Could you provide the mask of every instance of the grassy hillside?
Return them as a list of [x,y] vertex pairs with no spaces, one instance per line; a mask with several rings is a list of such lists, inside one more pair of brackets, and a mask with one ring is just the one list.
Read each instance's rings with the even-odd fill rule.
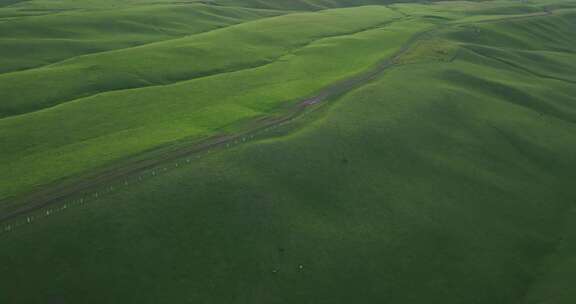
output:
[[[4,116],[26,113],[82,97],[115,90],[172,84],[176,82],[259,67],[268,64],[321,38],[352,34],[378,27],[390,22],[400,15],[382,7],[361,7],[363,8],[331,10],[315,13],[295,14],[249,22],[206,33],[142,46],[78,57],[45,67],[17,73],[11,73],[0,76],[0,89],[7,100],[0,110]],[[90,75],[88,80],[81,75]]]
[[[482,22],[494,19],[545,13],[540,3],[521,6],[507,2],[448,2],[440,4],[399,4],[392,6],[364,6],[300,13],[298,3],[282,11],[274,10],[288,2],[272,1],[266,8],[250,9],[250,2],[224,3],[129,1],[90,1],[72,2],[62,1],[29,1],[7,6],[0,11],[6,21],[0,22],[1,44],[6,70],[0,76],[0,140],[5,147],[0,153],[0,166],[10,178],[0,179],[0,201],[22,195],[56,182],[109,166],[138,154],[179,141],[192,141],[238,130],[240,123],[277,112],[278,106],[311,94],[332,83],[363,71],[400,49],[411,36],[436,26],[456,27],[458,23]],[[320,8],[353,5],[345,1],[323,1]],[[71,41],[86,45],[90,49],[71,47]],[[555,7],[567,10],[561,1]],[[566,33],[556,39],[566,39],[570,34]],[[30,11],[30,15],[16,14]]]
[[[400,48],[413,34],[426,28],[426,22],[414,20],[391,22],[397,15],[386,8],[364,7],[331,11],[310,15],[289,15],[296,24],[319,18],[324,21],[299,32],[296,27],[287,26],[288,22],[274,18],[227,29],[220,39],[220,32],[210,32],[208,41],[214,40],[215,50],[220,48],[219,40],[235,36],[246,37],[240,49],[231,49],[225,46],[219,51],[196,51],[207,54],[205,61],[190,63],[191,71],[176,68],[185,65],[176,59],[168,69],[161,68],[165,58],[178,57],[179,45],[165,50],[166,54],[150,51],[151,60],[134,61],[134,65],[143,62],[142,71],[163,80],[163,72],[181,77],[178,73],[195,72],[203,68],[214,75],[202,76],[165,85],[149,85],[143,88],[102,93],[64,103],[58,106],[0,120],[0,137],[7,147],[2,152],[1,165],[10,173],[11,179],[0,180],[0,197],[29,191],[34,185],[42,184],[106,164],[112,161],[171,142],[189,138],[196,139],[211,136],[223,131],[229,132],[235,129],[234,124],[241,120],[257,118],[276,111],[279,105],[310,94],[335,81],[363,71]],[[125,77],[127,82],[140,77],[124,76],[121,66],[123,61],[111,59],[99,64],[119,69],[118,73],[78,72],[69,73],[56,68],[56,74],[70,78],[72,91],[76,82],[81,89],[92,84],[80,75],[85,74],[105,84],[118,85]],[[22,82],[41,86],[45,81],[47,90],[30,90],[31,95],[50,94],[50,87],[57,87],[64,83],[53,77],[44,77],[37,72],[38,80]],[[188,48],[193,49],[210,43],[192,40]],[[210,70],[218,65],[225,69],[233,67],[231,72],[217,72]],[[27,93],[21,93],[22,103],[15,104],[26,106]],[[244,26],[263,29],[259,32],[243,30]],[[129,63],[124,71],[136,71]],[[146,49],[138,48],[143,56],[147,56]],[[243,51],[244,56],[231,56]],[[70,64],[72,71],[78,65]],[[331,57],[330,61],[318,59]]]
[[[82,55],[132,47],[158,41],[169,40],[250,20],[282,14],[282,12],[239,8],[225,8],[196,4],[168,4],[164,5],[140,5],[110,9],[81,9],[59,10],[55,12],[24,17],[12,17],[7,11],[0,15],[5,22],[0,22],[0,73],[5,73],[50,65],[59,61]],[[24,9],[14,10],[21,13]]]
[[[411,43],[393,67],[362,87],[320,105],[287,125],[257,134],[253,141],[196,158],[160,166],[173,169],[133,184],[114,183],[112,192],[71,205],[57,205],[33,214],[42,219],[0,235],[0,303],[16,303],[304,303],[462,303],[499,304],[574,303],[574,249],[576,140],[575,13],[570,2],[532,2],[524,6],[503,1],[482,3],[457,2],[429,5],[413,4],[333,10],[263,19],[179,40],[142,47],[142,74],[171,83],[115,91],[63,102],[52,107],[0,120],[1,166],[10,170],[11,179],[2,179],[1,196],[27,191],[37,185],[174,141],[238,131],[239,121],[265,117],[337,80],[359,73]],[[167,60],[186,57],[174,50],[189,47],[197,51],[201,38],[213,51],[193,55],[208,60],[192,63],[177,59],[174,68],[163,69],[146,50]],[[60,64],[59,75],[81,70],[96,56],[88,56]],[[103,69],[133,70],[123,58],[99,60]],[[243,44],[242,50],[225,46],[218,54],[219,40]],[[180,82],[179,76],[201,70],[207,75]],[[72,76],[68,76],[71,90],[81,90],[83,83]],[[216,65],[225,70],[238,63],[238,71],[222,73]],[[554,7],[553,13],[543,12],[543,6]],[[118,76],[114,83],[131,79]]]

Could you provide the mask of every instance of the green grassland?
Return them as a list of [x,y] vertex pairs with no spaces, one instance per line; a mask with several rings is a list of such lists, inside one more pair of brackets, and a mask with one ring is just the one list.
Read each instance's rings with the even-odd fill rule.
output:
[[[0,198],[24,194],[57,180],[75,177],[169,144],[193,142],[217,134],[237,132],[243,122],[265,118],[337,81],[362,73],[407,46],[395,65],[370,82],[342,96],[327,101],[295,120],[232,149],[222,149],[155,177],[116,190],[81,207],[70,208],[0,236],[0,303],[406,303],[553,304],[574,303],[576,192],[573,185],[576,175],[576,5],[571,1],[500,1],[378,5],[379,1],[255,1],[223,0],[210,4],[190,3],[190,10],[220,9],[219,18],[235,10],[243,15],[220,29],[189,23],[197,32],[173,39],[157,36],[137,48],[114,45],[90,55],[60,54],[68,59],[48,65],[0,74],[0,167],[5,174],[0,181]],[[126,10],[152,9],[144,2],[117,1]],[[47,0],[8,5],[0,11],[27,5],[51,7]],[[103,9],[107,5],[85,0],[85,9]],[[73,10],[75,4],[61,0],[53,6]],[[155,3],[153,10],[175,3]],[[341,9],[353,3],[372,5]]]
[[[106,164],[112,161],[174,141],[189,138],[196,139],[210,136],[239,120],[259,117],[273,111],[281,104],[311,93],[335,81],[360,72],[393,53],[413,34],[426,28],[427,22],[412,20],[398,20],[392,23],[397,14],[383,7],[362,7],[307,14],[298,14],[246,23],[201,35],[134,49],[117,51],[95,69],[90,56],[51,68],[6,74],[5,93],[17,101],[11,105],[27,108],[30,102],[38,102],[42,98],[50,98],[51,93],[69,96],[75,91],[89,90],[93,87],[108,91],[77,99],[44,109],[6,118],[0,121],[0,137],[7,148],[2,151],[1,164],[12,178],[0,180],[0,197],[21,193],[48,182]],[[150,79],[140,88],[113,90],[115,86],[138,86],[142,78]],[[190,58],[202,58],[200,54],[208,54],[203,61],[184,62],[187,53],[198,55]],[[229,48],[230,42],[237,42],[238,48]],[[295,24],[306,26],[300,32]],[[319,59],[332,56],[330,62]],[[234,37],[245,37],[240,43]],[[123,53],[138,53],[134,57]],[[167,79],[167,84],[156,84]],[[31,85],[39,89],[26,88]],[[200,76],[187,75],[196,73]]]
[[[180,81],[260,67],[324,37],[341,36],[371,29],[390,21],[399,14],[383,7],[367,7],[323,11],[318,13],[292,14],[275,18],[268,18],[206,33],[142,46],[78,57],[45,67],[17,73],[9,73],[2,76],[0,89],[8,101],[2,105],[2,112],[5,116],[33,111],[82,97],[108,91],[157,85],[165,85]],[[82,75],[90,75],[90,79],[85,79]],[[34,84],[34,90],[30,90],[30,84]],[[357,19],[349,16],[363,17]]]
[[[199,4],[136,6],[103,10],[71,10],[43,15],[14,18],[0,24],[0,72],[4,73],[49,65],[67,59],[82,55],[132,47],[158,41],[170,40],[251,20],[282,14],[282,12],[241,8],[223,8]],[[6,16],[0,20],[10,18]]]

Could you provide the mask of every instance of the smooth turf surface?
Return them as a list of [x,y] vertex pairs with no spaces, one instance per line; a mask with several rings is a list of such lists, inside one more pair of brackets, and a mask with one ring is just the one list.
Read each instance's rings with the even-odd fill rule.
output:
[[[150,35],[141,47],[123,46],[137,30],[130,28],[105,39],[128,39],[118,45],[107,40],[101,50],[72,53],[65,45],[57,57],[23,56],[0,76],[0,167],[5,173],[0,182],[0,198],[20,195],[57,180],[77,176],[155,148],[237,131],[242,122],[266,117],[336,81],[361,73],[410,44],[394,66],[372,81],[279,128],[261,133],[246,143],[214,152],[176,168],[135,184],[115,185],[115,191],[0,235],[0,303],[452,303],[509,304],[574,303],[576,272],[576,190],[573,185],[576,175],[576,4],[572,1],[400,3],[384,6],[385,1],[259,1],[219,0],[207,3],[61,1],[10,2],[0,9],[1,26],[22,29],[21,44],[34,29],[37,19],[57,16],[39,8],[64,10],[65,17],[81,14],[97,17],[182,6],[199,15],[211,10],[214,19],[187,20],[187,29],[172,37]],[[85,40],[96,27],[85,32],[80,25],[74,33]],[[170,28],[172,15],[154,20]],[[71,26],[49,23],[63,31]],[[42,22],[63,22],[57,18]]]

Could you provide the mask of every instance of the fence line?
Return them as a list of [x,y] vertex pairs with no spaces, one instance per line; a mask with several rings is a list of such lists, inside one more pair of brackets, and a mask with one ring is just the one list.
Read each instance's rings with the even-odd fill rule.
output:
[[[158,176],[160,172],[167,172],[170,168],[182,168],[184,164],[191,164],[191,155],[184,160],[181,158],[176,160],[173,165],[167,164],[161,167],[157,167],[147,170],[140,174],[118,181],[117,186],[113,185],[109,185],[94,191],[85,193],[72,199],[63,199],[60,203],[59,207],[52,205],[32,211],[26,216],[23,215],[8,221],[0,227],[0,236],[13,231],[23,226],[32,224],[44,218],[50,217],[56,214],[77,206],[84,206],[87,202],[98,201],[103,195],[111,193],[130,185],[135,184],[146,179]],[[253,139],[257,139],[257,135],[274,130],[295,120],[297,117],[292,117],[279,123],[244,135],[226,143],[217,145],[217,147],[224,148],[232,148],[238,145],[248,142]],[[193,156],[195,159],[199,159],[217,149],[209,148],[203,152],[205,153],[200,152],[199,155]],[[301,117],[311,112],[305,110],[297,116]]]

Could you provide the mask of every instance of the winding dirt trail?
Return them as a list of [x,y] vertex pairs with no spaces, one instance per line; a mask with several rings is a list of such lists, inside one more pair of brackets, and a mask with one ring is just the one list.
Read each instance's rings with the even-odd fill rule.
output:
[[[145,156],[137,160],[127,161],[114,167],[105,169],[99,172],[85,175],[70,181],[62,182],[50,185],[41,190],[11,201],[0,201],[0,205],[9,206],[0,211],[0,225],[70,199],[76,198],[90,194],[124,181],[135,179],[143,173],[154,169],[165,163],[193,157],[216,148],[224,148],[232,144],[244,141],[265,130],[288,122],[310,109],[338,96],[342,95],[368,83],[390,68],[396,66],[399,59],[418,41],[424,37],[438,30],[440,27],[436,26],[431,29],[415,34],[406,42],[391,56],[381,61],[367,71],[331,85],[324,88],[313,96],[302,99],[296,103],[281,116],[260,120],[245,130],[236,134],[215,136],[199,142],[179,147],[169,147],[155,151],[153,155]],[[551,13],[547,12],[537,15],[508,17],[512,19],[538,17]],[[492,21],[504,21],[504,18]]]

